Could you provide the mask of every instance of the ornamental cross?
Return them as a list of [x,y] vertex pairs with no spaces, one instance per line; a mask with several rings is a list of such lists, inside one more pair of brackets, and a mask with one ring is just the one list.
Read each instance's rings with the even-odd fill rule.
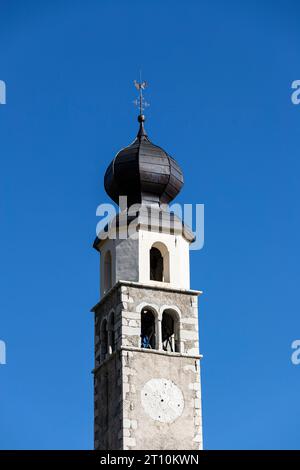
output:
[[140,82],[136,82],[138,81],[134,80],[134,85],[139,92],[139,96],[135,101],[134,99],[134,103],[139,109],[140,115],[142,115],[145,108],[149,106],[149,103],[146,102],[143,96],[143,90],[148,87],[148,83],[146,81],[142,81],[140,78]]

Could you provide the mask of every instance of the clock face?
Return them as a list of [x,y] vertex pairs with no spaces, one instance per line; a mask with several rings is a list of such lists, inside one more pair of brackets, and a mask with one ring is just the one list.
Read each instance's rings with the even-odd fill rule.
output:
[[141,390],[141,400],[144,410],[153,420],[168,423],[174,422],[182,414],[184,407],[184,400],[183,395],[179,387],[176,386],[172,381],[162,378],[156,378],[148,381]]

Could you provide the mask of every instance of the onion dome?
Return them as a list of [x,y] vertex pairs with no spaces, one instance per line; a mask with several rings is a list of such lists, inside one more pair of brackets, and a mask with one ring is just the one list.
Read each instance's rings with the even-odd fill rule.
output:
[[110,197],[114,202],[119,203],[119,196],[127,196],[127,200],[128,206],[139,203],[147,204],[160,203],[168,203],[172,201],[180,191],[184,183],[183,174],[179,166],[173,158],[164,150],[150,141],[145,130],[144,125],[145,117],[141,114],[137,117],[140,124],[138,133],[136,138],[131,145],[119,151],[108,167],[105,174],[104,181],[105,190]]

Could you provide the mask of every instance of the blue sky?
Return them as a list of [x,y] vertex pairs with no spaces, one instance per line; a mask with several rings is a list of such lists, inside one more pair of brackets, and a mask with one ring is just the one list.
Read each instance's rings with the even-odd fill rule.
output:
[[177,202],[205,203],[205,248],[191,253],[191,287],[204,291],[199,308],[202,367],[204,443],[207,449],[277,449],[300,448],[298,417],[300,413],[300,368],[291,364],[291,342],[300,337],[299,197],[299,141],[300,107],[291,103],[291,82],[300,78],[299,51],[300,37],[299,20],[300,8],[297,0],[277,1],[124,1],[15,1],[0,0],[0,79],[7,83],[7,104],[0,107],[0,212],[1,222],[0,267],[0,338],[7,343],[7,365],[0,367],[0,449],[92,449],[92,412],[93,320],[89,308],[98,301],[98,255],[92,248],[97,220],[95,213],[97,205],[108,200],[103,188],[103,174],[114,153],[132,141],[137,129],[133,82],[141,68],[150,85],[147,96],[152,105],[147,112],[147,130],[153,142],[162,146],[177,159],[185,173],[185,185]]

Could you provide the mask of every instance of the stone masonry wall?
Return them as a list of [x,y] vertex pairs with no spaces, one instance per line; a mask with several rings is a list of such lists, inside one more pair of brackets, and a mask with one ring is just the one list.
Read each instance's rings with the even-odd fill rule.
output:
[[[122,350],[123,376],[123,449],[133,450],[137,449],[148,450],[152,449],[159,450],[202,449],[202,421],[199,362],[192,358],[180,356],[174,356],[170,353],[158,354],[150,350],[134,351]],[[160,380],[167,380],[178,386],[183,395],[184,405],[182,415],[173,422],[162,422],[152,419],[142,405],[143,386],[152,378]],[[154,401],[153,406],[158,405]]]
[[[95,449],[202,449],[202,430],[199,353],[197,292],[193,291],[182,291],[166,290],[140,284],[138,283],[120,283],[110,290],[94,309],[95,319]],[[182,415],[172,423],[161,423],[150,418],[141,404],[142,387],[152,378],[165,379],[178,387],[182,392],[184,403]],[[151,308],[155,313],[157,320],[157,338],[159,334],[163,310],[170,309],[176,311],[180,320],[180,354],[162,351],[161,344],[158,340],[160,351],[140,349],[141,319],[141,310],[146,307]],[[100,360],[100,330],[103,319],[108,319],[113,310],[115,317],[115,351]]]
[[165,290],[140,284],[138,287],[133,285],[125,285],[121,286],[121,298],[123,306],[122,315],[122,346],[129,346],[140,347],[141,321],[141,310],[146,307],[150,307],[155,313],[157,317],[157,329],[156,336],[158,337],[161,330],[161,323],[163,311],[167,309],[171,309],[177,311],[180,317],[180,332],[181,352],[186,354],[195,355],[199,354],[198,323],[198,302],[197,295],[193,294],[188,291],[177,292]]
[[[109,449],[113,450],[122,449],[123,445],[122,424],[122,372],[120,352],[121,338],[121,312],[123,306],[121,302],[119,289],[115,289],[110,291],[95,308],[95,359],[94,382],[94,446],[96,450],[105,450]],[[101,353],[100,330],[103,319],[108,320],[109,316],[113,311],[115,315],[115,352],[111,354],[107,353],[106,357],[100,362]]]

